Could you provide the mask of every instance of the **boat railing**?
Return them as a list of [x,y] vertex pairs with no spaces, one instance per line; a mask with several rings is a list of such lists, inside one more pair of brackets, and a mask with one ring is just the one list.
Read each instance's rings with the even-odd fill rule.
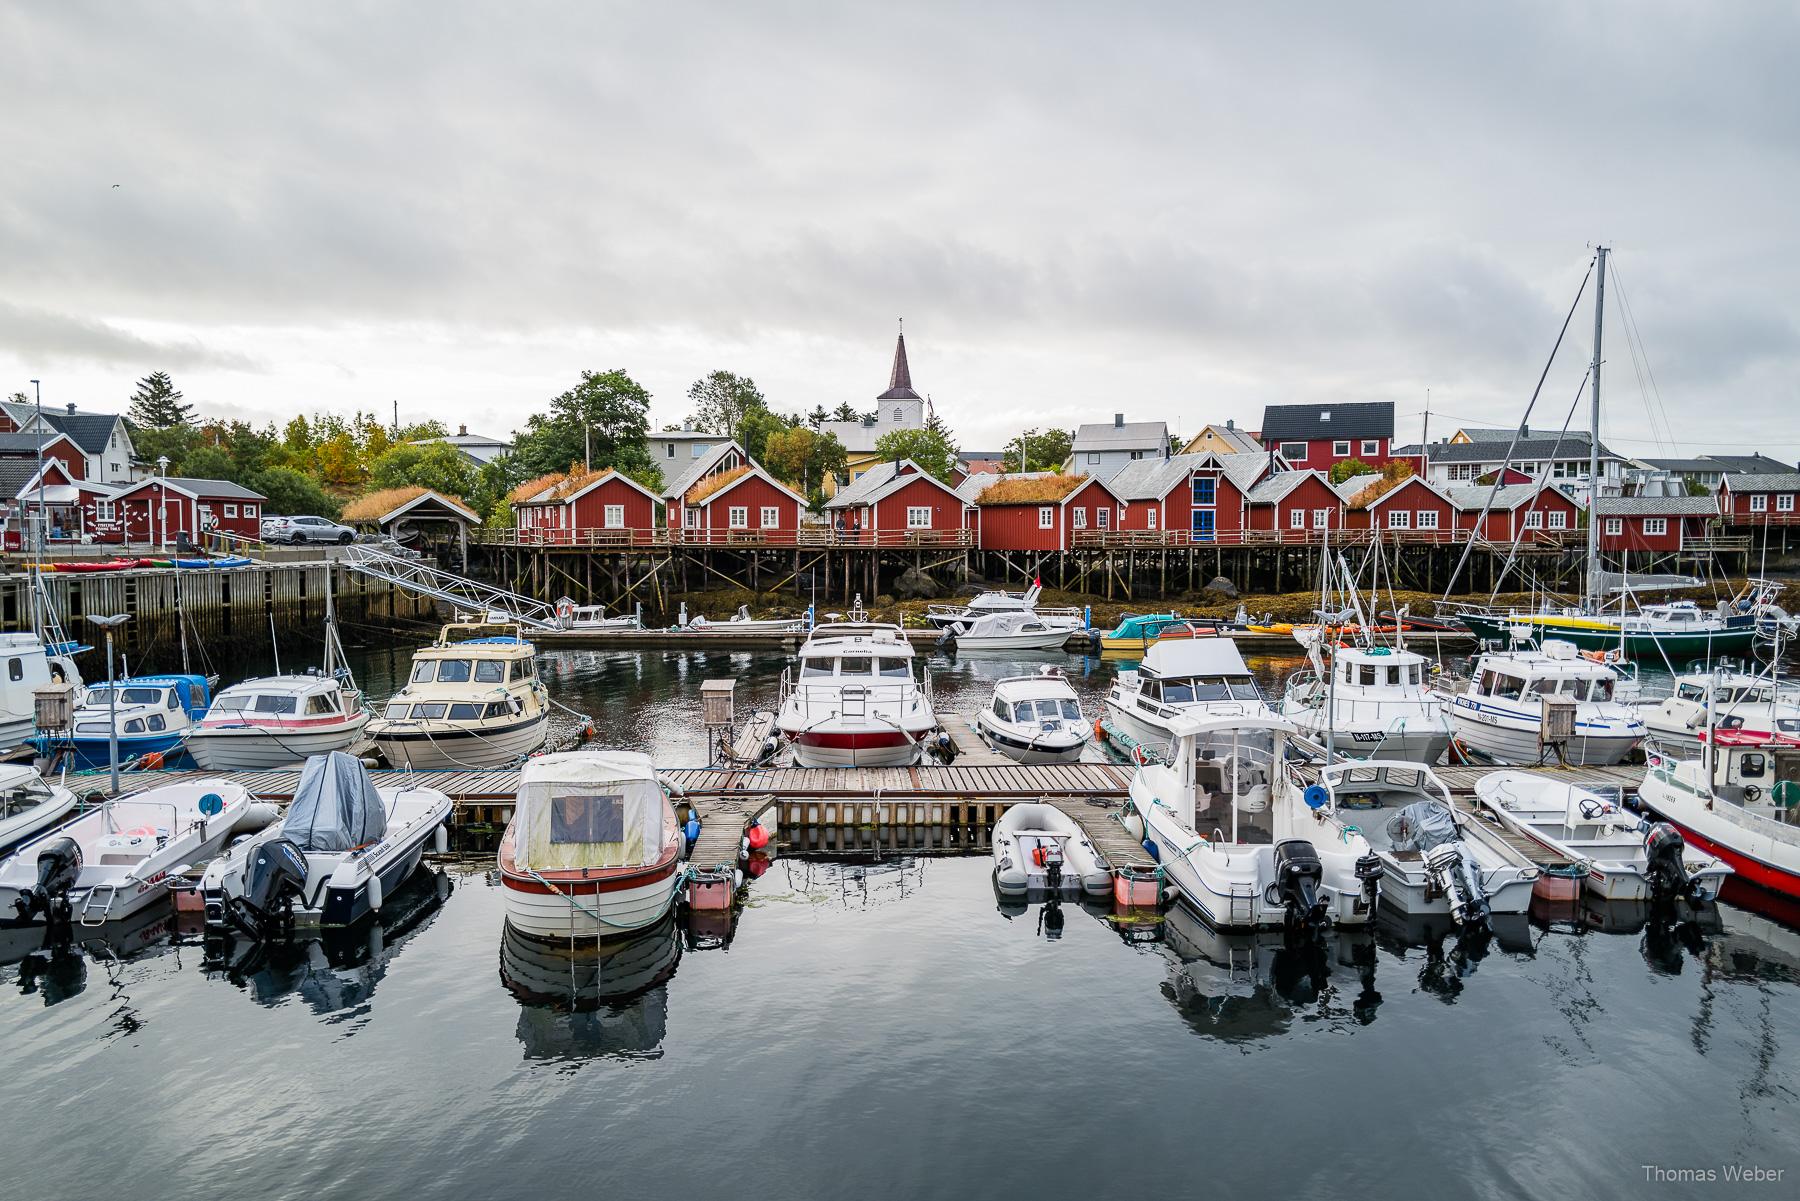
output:
[[811,716],[816,710],[825,716],[859,717],[884,710],[903,711],[916,697],[923,696],[928,704],[931,696],[929,676],[923,686],[909,677],[906,681],[851,683],[838,676],[811,683],[803,678],[797,682],[787,679],[784,674],[782,705],[792,702],[802,715]]

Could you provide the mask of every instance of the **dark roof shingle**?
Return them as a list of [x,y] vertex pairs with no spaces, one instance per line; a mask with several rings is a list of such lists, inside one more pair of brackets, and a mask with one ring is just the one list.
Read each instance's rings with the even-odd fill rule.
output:
[[1395,408],[1394,402],[1353,402],[1345,403],[1274,405],[1265,407],[1261,432],[1264,442],[1285,439],[1322,439],[1326,438],[1393,437]]

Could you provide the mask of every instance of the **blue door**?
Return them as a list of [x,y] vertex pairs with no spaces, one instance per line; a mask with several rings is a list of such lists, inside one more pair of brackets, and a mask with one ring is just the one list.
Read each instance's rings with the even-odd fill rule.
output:
[[1214,535],[1215,511],[1197,509],[1192,511],[1192,535],[1194,541],[1213,541]]

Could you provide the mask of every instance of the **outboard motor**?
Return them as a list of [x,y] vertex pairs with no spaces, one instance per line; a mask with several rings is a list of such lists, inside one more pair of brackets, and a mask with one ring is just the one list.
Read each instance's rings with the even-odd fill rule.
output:
[[291,929],[293,899],[303,895],[308,867],[304,854],[292,840],[277,837],[258,847],[246,870],[244,894],[233,900],[231,911],[235,921],[254,937],[262,938]]
[[1320,895],[1323,872],[1322,864],[1311,842],[1298,839],[1288,839],[1277,844],[1274,849],[1275,879],[1274,886],[1277,896],[1285,907],[1285,926],[1291,931],[1302,929],[1317,931],[1327,923],[1328,904]]
[[20,921],[29,921],[41,914],[48,928],[46,943],[53,941],[59,933],[67,935],[71,925],[72,909],[68,894],[78,879],[82,866],[82,854],[79,844],[73,838],[63,837],[48,842],[38,854],[37,863],[38,872],[36,885],[22,892],[14,903]]
[[1049,844],[1039,848],[1042,853],[1042,865],[1044,869],[1047,889],[1054,893],[1060,893],[1062,883],[1064,858],[1061,846],[1054,844]]
[[1422,801],[1408,805],[1388,821],[1388,833],[1396,850],[1417,849],[1421,855],[1431,889],[1445,896],[1449,903],[1453,920],[1462,927],[1487,926],[1490,916],[1490,905],[1477,868],[1467,855],[1453,814],[1441,803]]
[[1653,900],[1666,902],[1681,896],[1694,904],[1704,903],[1708,898],[1705,887],[1688,876],[1683,859],[1685,841],[1677,828],[1668,822],[1658,822],[1651,826],[1645,836],[1645,846],[1647,855],[1646,872]]
[[1371,853],[1358,858],[1354,868],[1357,879],[1362,883],[1365,901],[1372,907],[1377,903],[1379,896],[1379,886],[1383,871],[1382,863],[1378,855]]

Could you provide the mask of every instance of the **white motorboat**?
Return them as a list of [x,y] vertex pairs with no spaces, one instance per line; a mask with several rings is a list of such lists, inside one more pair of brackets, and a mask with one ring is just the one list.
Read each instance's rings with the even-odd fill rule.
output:
[[380,910],[417,867],[427,842],[444,829],[452,810],[452,799],[437,789],[411,785],[377,790],[360,760],[335,751],[308,758],[283,821],[232,847],[206,867],[200,886],[207,924],[217,927],[232,925],[258,938],[285,932],[294,925],[344,927]]
[[1030,612],[1034,609],[1042,591],[1040,582],[1035,581],[1026,592],[989,591],[980,593],[964,604],[941,604],[927,606],[926,622],[939,629],[945,629],[956,624],[969,622],[989,614]]
[[642,628],[641,612],[608,616],[604,605],[578,605],[570,598],[565,596],[556,602],[556,614],[560,628],[575,631],[610,630],[633,630]]
[[1322,650],[1318,629],[1297,630],[1294,637],[1306,647],[1313,666],[1292,676],[1284,689],[1281,712],[1317,743],[1330,742],[1335,754],[1357,757],[1374,757],[1434,764],[1441,759],[1455,735],[1446,701],[1429,686],[1431,664],[1422,655],[1402,649],[1374,646],[1341,646]]
[[[535,669],[533,644],[523,638],[517,625],[476,619],[444,626],[437,642],[414,652],[409,683],[388,701],[381,716],[368,724],[367,731],[388,764],[422,770],[450,770],[506,766],[520,761],[543,745],[548,736],[549,697]],[[471,637],[496,626],[510,633]]]
[[186,731],[185,746],[197,765],[206,770],[263,770],[301,762],[312,756],[346,749],[355,743],[371,720],[352,681],[329,674],[310,673],[303,675],[280,675],[247,681],[219,691],[204,717]]
[[1136,670],[1120,670],[1105,700],[1104,735],[1139,762],[1167,756],[1178,724],[1194,717],[1258,717],[1275,715],[1234,643],[1226,637],[1153,642]]
[[500,980],[521,1005],[515,1032],[526,1058],[566,1062],[598,1056],[641,1058],[657,1054],[666,1031],[668,1008],[667,983],[677,971],[684,947],[682,926],[672,914],[648,928],[621,935],[557,944],[524,936],[509,924],[504,927],[500,948]]
[[1780,688],[1771,677],[1736,671],[1720,671],[1716,673],[1694,673],[1678,676],[1672,695],[1653,703],[1646,703],[1638,709],[1650,739],[1664,752],[1698,755],[1710,707],[1713,723],[1719,728],[1740,730],[1751,737],[1800,736],[1800,693]]
[[918,762],[926,739],[939,727],[933,708],[929,674],[921,684],[913,678],[914,647],[897,625],[847,622],[816,626],[798,653],[797,673],[792,667],[782,675],[777,727],[794,749],[796,763],[804,767],[857,766],[904,766]]
[[751,617],[747,605],[741,605],[733,617],[725,621],[710,621],[703,615],[695,618],[685,627],[689,632],[705,634],[799,634],[804,628],[804,618],[780,618],[756,619]]
[[1001,893],[1104,894],[1111,891],[1112,879],[1094,847],[1073,819],[1048,802],[1020,802],[1009,807],[992,829],[995,886]]
[[1276,716],[1210,716],[1176,717],[1169,762],[1140,765],[1130,784],[1127,828],[1148,843],[1167,877],[1210,924],[1227,930],[1277,926],[1297,933],[1316,932],[1331,924],[1362,925],[1372,921],[1383,867],[1360,832],[1329,826],[1306,803],[1284,760],[1294,725]]
[[617,934],[650,926],[670,910],[684,875],[681,859],[686,844],[667,794],[646,754],[584,750],[533,757],[521,770],[517,804],[497,853],[508,923],[522,935],[560,941]]
[[167,784],[114,800],[67,822],[23,846],[0,865],[0,916],[22,922],[79,923],[85,927],[123,919],[163,896],[173,875],[212,859],[233,835],[260,828],[275,819],[274,807],[260,803],[246,788],[216,778],[192,783]]
[[[77,797],[66,787],[45,781],[37,771],[28,765],[0,764],[0,858],[61,821],[76,804]],[[11,916],[0,912],[0,919]]]
[[943,641],[953,641],[958,651],[1005,650],[1060,650],[1068,640],[1071,632],[1068,627],[1047,625],[1034,611],[990,613],[945,627]]
[[1743,879],[1789,897],[1800,897],[1800,740],[1783,735],[1762,738],[1716,729],[1703,744],[1700,759],[1680,760],[1652,752],[1646,776],[1637,791],[1640,802],[1655,816],[1674,825],[1686,841],[1723,860]]
[[1015,761],[1028,765],[1077,762],[1093,737],[1092,724],[1082,715],[1078,699],[1066,676],[1052,667],[1033,675],[1008,677],[997,681],[989,704],[976,712],[973,723],[977,732],[994,748]]
[[1492,914],[1524,913],[1541,870],[1495,831],[1455,810],[1446,787],[1427,764],[1374,759],[1335,764],[1322,768],[1310,799],[1329,828],[1341,836],[1365,838],[1380,861],[1382,901],[1405,914],[1448,913],[1459,926],[1483,926]]
[[[195,674],[157,674],[131,677],[89,685],[73,712],[71,731],[66,743],[76,768],[108,767],[112,744],[108,732],[115,729],[120,765],[142,760],[145,766],[160,766],[162,757],[179,748],[189,729],[203,717],[209,706],[210,685],[206,677]],[[46,749],[53,751],[62,743],[49,742]]]
[[1638,902],[1682,898],[1698,903],[1717,896],[1721,885],[1732,869],[1717,859],[1685,845],[1680,835],[1666,823],[1651,823],[1624,808],[1617,800],[1557,779],[1525,772],[1504,771],[1488,774],[1476,783],[1476,797],[1504,826],[1561,857],[1586,866],[1585,889],[1602,899]]
[[1609,765],[1623,762],[1645,737],[1645,726],[1631,706],[1619,699],[1622,673],[1612,664],[1580,655],[1573,644],[1552,639],[1538,649],[1484,652],[1478,657],[1466,687],[1449,698],[1458,739],[1464,746],[1500,764],[1536,764],[1559,752],[1567,762],[1577,765]]
[[43,641],[37,634],[23,632],[0,633],[0,678],[0,752],[25,744],[35,732],[35,695],[37,690],[55,683],[68,683],[79,687],[82,678],[68,655],[49,654]]

